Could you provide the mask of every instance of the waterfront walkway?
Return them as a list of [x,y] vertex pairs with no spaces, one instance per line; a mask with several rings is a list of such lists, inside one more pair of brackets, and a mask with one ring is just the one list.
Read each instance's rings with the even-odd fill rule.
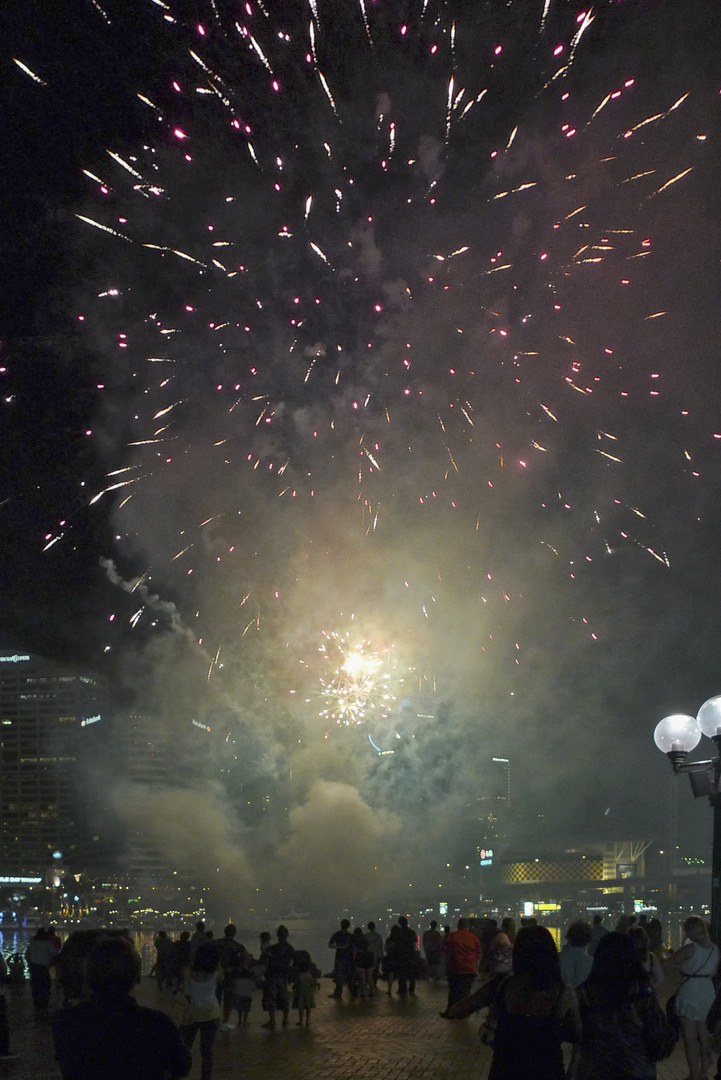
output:
[[[260,1027],[268,1016],[260,1011],[260,993],[254,997],[248,1028],[219,1033],[214,1080],[359,1080],[487,1080],[491,1053],[478,1039],[478,1016],[462,1021],[447,1021],[437,1015],[446,1003],[446,984],[418,983],[416,997],[388,997],[382,982],[375,998],[368,1002],[329,1000],[333,983],[323,978],[310,1030],[296,1026],[297,1014],[292,1012],[288,1028],[271,1032]],[[0,1062],[0,1080],[60,1080],[54,1060],[49,1016],[33,1017],[28,984],[20,990],[6,990],[14,1052],[21,1054],[16,1062]],[[670,1059],[658,1066],[658,1080],[680,1080],[688,1075],[683,1052],[679,1044]],[[136,994],[143,1004],[159,1007],[153,981],[145,977]],[[196,1040],[191,1080],[198,1079],[200,1065]]]

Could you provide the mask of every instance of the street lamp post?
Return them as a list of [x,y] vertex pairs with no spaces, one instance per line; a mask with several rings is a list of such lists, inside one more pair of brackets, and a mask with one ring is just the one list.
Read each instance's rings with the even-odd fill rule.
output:
[[[670,760],[675,773],[687,772],[695,798],[707,796],[713,809],[713,827],[711,881],[711,937],[717,944],[721,941],[721,695],[707,700],[701,707],[696,717],[679,714],[670,715],[659,722],[654,731],[654,743]],[[716,748],[716,757],[705,761],[686,762],[686,757],[697,745],[703,733],[712,740]]]

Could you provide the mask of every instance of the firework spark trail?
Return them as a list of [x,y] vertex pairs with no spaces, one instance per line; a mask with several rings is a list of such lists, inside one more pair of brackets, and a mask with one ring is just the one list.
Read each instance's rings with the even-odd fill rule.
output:
[[[653,371],[632,370],[609,317],[630,292],[638,309],[624,317],[652,327],[669,308],[653,301],[643,266],[654,258],[654,220],[644,205],[681,207],[702,159],[684,135],[691,98],[657,87],[654,111],[635,104],[635,71],[586,99],[578,88],[586,49],[616,11],[569,12],[545,0],[535,13],[536,36],[519,61],[503,26],[496,31],[493,5],[483,5],[483,31],[451,3],[420,2],[408,24],[394,22],[393,6],[358,5],[333,39],[313,0],[300,19],[264,20],[250,3],[238,24],[218,15],[171,29],[178,47],[176,87],[192,86],[189,64],[212,93],[200,96],[149,79],[141,95],[152,126],[136,153],[110,151],[110,181],[87,167],[96,198],[81,220],[132,256],[113,276],[112,288],[127,298],[116,332],[132,369],[145,372],[127,458],[143,475],[105,488],[134,484],[132,507],[159,506],[195,472],[208,481],[191,487],[197,505],[169,513],[163,573],[172,561],[185,574],[238,573],[265,611],[296,587],[278,568],[282,544],[270,536],[256,565],[241,554],[252,545],[247,523],[281,494],[285,517],[272,519],[279,532],[312,543],[331,506],[345,534],[381,537],[397,578],[392,605],[398,623],[440,619],[430,582],[455,559],[463,533],[483,538],[473,556],[460,556],[470,596],[503,559],[491,522],[534,521],[532,543],[564,571],[570,589],[630,536],[625,508],[640,500],[633,471],[638,454],[633,418],[659,397],[668,417],[682,411]],[[402,570],[427,561],[393,539],[420,535],[433,529],[428,575]],[[540,583],[517,562],[498,597],[525,594]],[[203,545],[192,521],[224,514],[223,544]],[[397,77],[412,54],[426,57],[406,87]],[[513,116],[504,101],[515,79],[526,88]],[[385,556],[369,551],[363,576],[381,575]],[[665,567],[648,535],[628,542]],[[85,325],[108,318],[105,299],[94,301]],[[596,445],[601,423],[620,444],[611,451]],[[147,280],[147,296],[127,292],[134,273]],[[589,480],[586,491],[573,480],[581,453]],[[355,71],[352,93],[342,83],[350,54]],[[556,494],[557,475],[567,469],[569,494]],[[599,488],[605,532],[593,518]],[[174,366],[160,378],[150,365],[161,360]],[[324,572],[314,553],[304,573]],[[466,181],[471,160],[477,164],[473,186]],[[471,33],[474,63],[465,60]],[[523,657],[514,639],[513,665]],[[485,126],[495,116],[493,143]]]
[[43,86],[49,85],[39,76],[34,72],[23,62],[17,58],[13,58],[13,62],[27,75],[35,82]]

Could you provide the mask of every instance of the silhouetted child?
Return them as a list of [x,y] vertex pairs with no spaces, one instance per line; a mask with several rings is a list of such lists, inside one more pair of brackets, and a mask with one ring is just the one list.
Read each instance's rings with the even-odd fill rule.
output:
[[320,976],[320,971],[313,963],[308,952],[304,950],[298,950],[295,954],[294,977],[294,988],[299,1017],[297,1025],[309,1027],[310,1021],[311,1009],[315,1008],[315,992],[316,978]]
[[246,966],[233,973],[231,988],[233,1005],[238,1011],[238,1026],[246,1026],[252,1002],[252,995],[258,984],[256,976],[250,968]]

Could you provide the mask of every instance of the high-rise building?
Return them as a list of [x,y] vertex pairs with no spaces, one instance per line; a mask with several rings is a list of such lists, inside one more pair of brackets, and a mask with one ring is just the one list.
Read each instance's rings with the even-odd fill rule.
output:
[[511,821],[511,765],[509,759],[495,756],[483,763],[479,769],[479,788],[481,793],[476,800],[476,805],[479,833],[479,847],[491,847],[507,837]]
[[[167,732],[153,716],[133,713],[124,718],[117,728],[116,739],[118,762],[122,774],[129,783],[139,785],[157,793],[167,789],[171,781],[171,747]],[[133,881],[145,883],[163,880],[167,872],[166,860],[145,829],[133,828],[126,830],[124,868]]]
[[83,770],[84,744],[92,739],[90,732],[102,727],[107,711],[107,693],[105,681],[96,676],[78,672],[31,654],[0,650],[0,863],[5,874],[44,873],[55,857],[70,865],[84,862],[83,836],[87,835],[87,820],[92,798]]
[[194,826],[184,818],[184,793],[189,792],[203,774],[211,727],[191,720],[184,733],[168,727],[167,721],[147,713],[134,712],[117,717],[113,740],[116,769],[120,786],[116,790],[115,807],[122,844],[118,865],[122,878],[132,890],[135,913],[178,914],[195,917],[203,911],[203,899],[211,883],[203,879],[192,853],[194,846],[184,832],[183,821],[190,830]]

